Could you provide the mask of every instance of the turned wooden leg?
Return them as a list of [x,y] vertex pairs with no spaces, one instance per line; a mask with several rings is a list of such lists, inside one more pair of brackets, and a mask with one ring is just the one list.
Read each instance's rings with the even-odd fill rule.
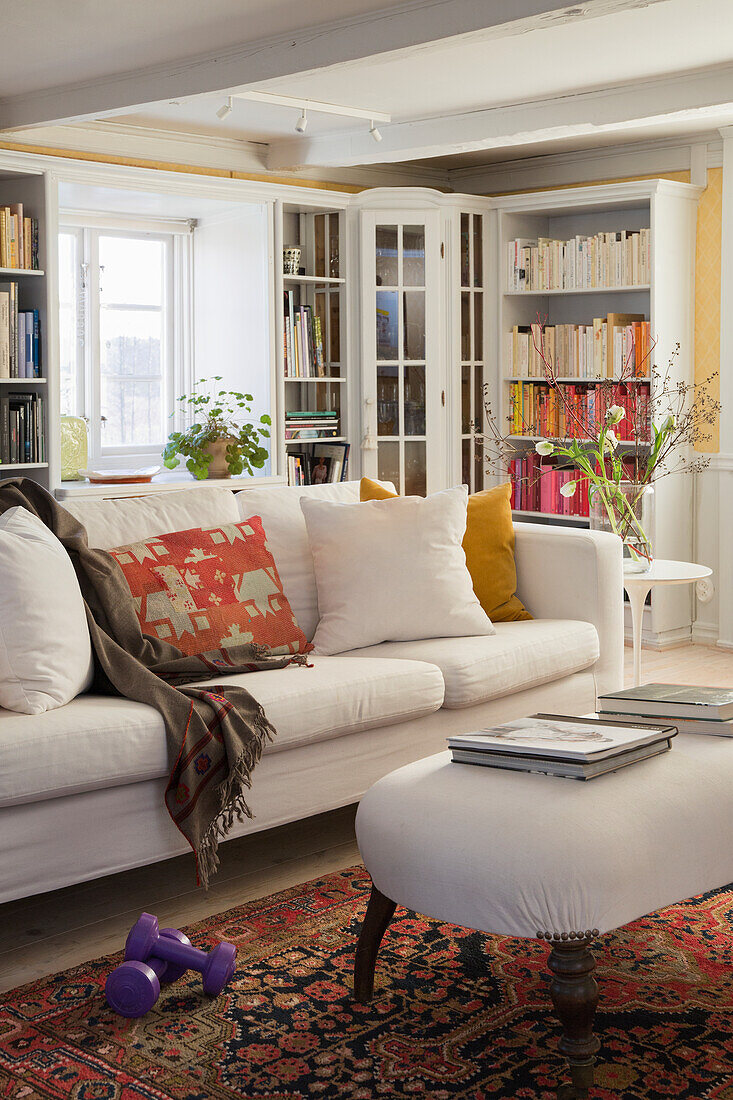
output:
[[568,1091],[566,1087],[560,1091],[559,1098],[568,1100],[572,1097],[585,1098],[593,1084],[593,1068],[600,1041],[593,1033],[593,1025],[598,999],[598,987],[594,975],[596,963],[586,939],[553,942],[548,964],[553,976],[550,990],[553,1003],[563,1031],[558,1047],[568,1060],[573,1087]]
[[354,998],[359,1003],[368,1003],[373,995],[374,975],[378,951],[385,932],[396,909],[396,903],[385,897],[373,884],[368,905],[356,950],[354,972]]

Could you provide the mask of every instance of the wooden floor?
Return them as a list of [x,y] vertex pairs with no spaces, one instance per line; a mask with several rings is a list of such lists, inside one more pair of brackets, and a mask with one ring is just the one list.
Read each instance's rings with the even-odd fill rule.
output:
[[[0,991],[8,990],[36,978],[120,949],[130,926],[144,908],[157,914],[164,925],[180,927],[240,904],[352,865],[359,859],[353,828],[355,807],[348,807],[304,821],[227,843],[221,847],[222,866],[208,895],[194,886],[191,856],[183,857],[0,906]],[[701,646],[688,646],[662,652],[643,651],[643,680],[733,686],[733,653]],[[626,649],[626,675],[630,683],[631,649]]]

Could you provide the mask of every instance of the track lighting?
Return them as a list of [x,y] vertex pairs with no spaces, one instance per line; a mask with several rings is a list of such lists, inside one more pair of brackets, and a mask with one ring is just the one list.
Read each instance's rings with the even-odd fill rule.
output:
[[219,119],[222,120],[228,116],[232,111],[232,96],[229,96],[224,104],[217,110],[216,114]]
[[381,142],[382,136],[373,119],[370,122],[370,127],[369,132],[376,143]]
[[301,134],[305,132],[308,124],[307,114],[305,108],[303,108],[300,116],[296,123],[295,128],[296,131]]

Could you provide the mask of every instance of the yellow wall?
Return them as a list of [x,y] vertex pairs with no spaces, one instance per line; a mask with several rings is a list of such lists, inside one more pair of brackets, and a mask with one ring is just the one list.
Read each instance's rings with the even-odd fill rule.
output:
[[[721,289],[722,167],[708,170],[707,186],[700,198],[698,208],[696,253],[694,378],[698,384],[715,374],[709,388],[710,397],[719,400]],[[717,423],[710,432],[710,438],[696,449],[705,453],[717,453],[719,449],[719,427]],[[689,182],[691,177],[688,171],[631,177],[635,180],[661,178]],[[576,186],[590,186],[630,181],[626,179],[600,179],[587,184],[568,184],[536,190],[566,189]]]

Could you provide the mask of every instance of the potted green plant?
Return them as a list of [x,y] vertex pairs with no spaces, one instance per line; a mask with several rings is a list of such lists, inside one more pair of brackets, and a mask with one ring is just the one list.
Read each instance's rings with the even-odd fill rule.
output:
[[[170,434],[163,452],[164,465],[172,470],[180,464],[180,456],[185,456],[187,469],[197,479],[226,478],[263,468],[269,452],[260,441],[269,437],[270,416],[264,413],[256,423],[251,418],[252,394],[220,390],[216,393],[202,392],[196,387],[207,385],[207,381],[202,379],[190,394],[179,397],[178,402],[189,408],[193,421],[188,427]],[[214,383],[222,381],[221,375],[210,380]]]

